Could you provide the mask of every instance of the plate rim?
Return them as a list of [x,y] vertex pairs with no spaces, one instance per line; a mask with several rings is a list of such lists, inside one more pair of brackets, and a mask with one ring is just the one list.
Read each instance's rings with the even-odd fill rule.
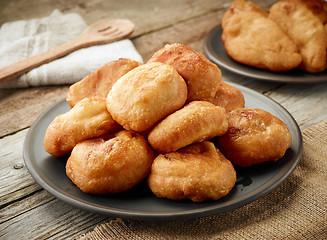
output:
[[298,164],[302,154],[303,143],[301,131],[297,123],[294,118],[284,107],[274,100],[252,89],[230,82],[225,82],[237,88],[243,92],[246,92],[257,98],[257,96],[266,100],[265,102],[271,107],[282,109],[286,115],[289,121],[293,122],[295,129],[295,134],[299,143],[298,146],[299,148],[295,155],[291,168],[287,169],[286,173],[273,182],[273,184],[269,184],[271,180],[250,192],[242,196],[241,200],[235,200],[231,205],[229,201],[222,207],[224,208],[217,209],[217,205],[207,206],[201,208],[197,208],[189,210],[178,210],[162,212],[147,212],[114,208],[104,206],[102,207],[97,204],[89,203],[82,199],[78,199],[70,194],[63,194],[61,189],[50,181],[50,182],[37,172],[34,166],[37,163],[33,163],[29,156],[28,150],[31,146],[31,142],[37,131],[38,124],[46,115],[51,113],[58,106],[65,103],[65,99],[60,100],[51,106],[46,110],[37,118],[28,131],[25,138],[23,148],[23,158],[26,166],[30,174],[41,187],[55,197],[60,200],[75,207],[86,211],[108,216],[113,217],[118,217],[132,219],[153,220],[182,219],[204,217],[225,212],[239,208],[257,200],[265,196],[276,189],[280,185],[290,176]]
[[[271,71],[263,69],[259,69],[239,63],[230,58],[235,64],[230,64],[220,57],[217,52],[213,50],[213,45],[211,44],[214,39],[214,35],[221,32],[222,28],[220,24],[211,29],[211,30],[207,32],[204,38],[203,45],[205,55],[212,61],[219,66],[231,72],[247,77],[254,79],[259,80],[270,82],[288,83],[301,84],[309,84],[316,83],[327,82],[327,69],[322,73],[326,72],[326,76],[315,76],[313,75],[309,77],[304,76],[300,77],[296,76],[295,77],[283,75],[283,72],[279,73],[275,73]],[[251,72],[251,68],[258,71],[262,71],[262,73],[255,73]],[[223,44],[220,36],[217,40],[217,44]],[[239,69],[237,65],[240,65],[241,68],[247,68],[250,70]],[[272,78],[271,74],[280,74]],[[305,72],[303,74],[311,74]]]

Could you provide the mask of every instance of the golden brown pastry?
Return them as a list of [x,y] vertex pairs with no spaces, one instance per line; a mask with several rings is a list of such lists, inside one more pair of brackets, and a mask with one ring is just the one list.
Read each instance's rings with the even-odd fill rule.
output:
[[237,62],[258,68],[267,69],[277,72],[287,71],[297,67],[301,62],[302,58],[297,47],[285,33],[280,28],[276,23],[269,19],[257,10],[251,10],[251,8],[245,10],[237,8],[232,4],[230,9],[223,16],[222,24],[223,32],[221,38],[228,55]]
[[293,2],[296,4],[304,4],[307,8],[311,10],[313,14],[319,18],[324,25],[327,21],[327,2],[324,0],[283,0],[281,1]]
[[228,131],[224,135],[217,138],[218,147],[226,157],[228,159],[233,163],[242,167],[246,167],[268,161],[276,161],[282,157],[283,157],[286,151],[291,146],[291,135],[285,123],[278,118],[263,110],[255,108],[241,108],[231,111],[228,115]]
[[111,62],[101,67],[96,71],[90,74],[84,78],[80,81],[70,86],[66,98],[68,104],[72,107],[81,100],[86,97],[97,97],[106,98],[108,93],[111,89],[113,84],[122,76],[129,71],[140,65],[140,63],[130,59],[119,59],[119,60]]
[[82,141],[75,146],[66,164],[66,174],[84,193],[101,194],[117,193],[125,191],[131,188],[140,182],[148,175],[153,161],[156,155],[151,149],[144,138],[139,134],[124,130],[115,134],[107,135],[93,139]]
[[193,101],[185,106],[181,109],[168,116],[151,130],[148,136],[148,140],[152,148],[158,152],[163,153],[171,152],[196,142],[201,142],[223,134],[226,132],[228,128],[226,114],[224,108],[217,106],[205,101]]
[[219,68],[214,64],[207,59],[201,54],[182,44],[178,43],[168,44],[163,47],[163,48],[156,52],[148,62],[160,62],[172,65],[183,78],[186,82],[188,87],[188,93],[187,102],[198,100],[209,101],[214,97],[217,90],[219,86],[221,79],[221,72]]
[[226,112],[232,111],[233,110],[237,108],[241,108],[245,106],[245,101],[244,96],[240,90],[222,81],[219,88],[218,89],[214,98],[211,102],[212,103],[217,106],[221,106],[221,107],[225,108]]
[[183,79],[172,66],[157,62],[142,65],[132,70],[120,78],[114,85],[107,98],[107,107],[113,118],[116,121],[126,129],[140,132],[147,131],[163,118],[177,110],[183,106],[187,97],[187,87],[185,82]]
[[70,153],[76,144],[86,139],[97,137],[103,134],[120,130],[121,126],[114,121],[106,109],[105,99],[93,97],[95,98],[85,98],[75,105],[72,109],[65,113],[58,116],[51,122],[46,131],[43,144],[46,151],[52,155],[58,157]]
[[311,73],[322,72],[326,67],[326,50],[327,46],[326,33],[323,24],[318,17],[313,14],[311,10],[307,8],[304,4],[299,4],[292,1],[282,1],[274,4],[270,9],[269,18],[276,22],[279,26],[291,39],[295,43],[299,49],[302,57],[302,61],[299,68]]
[[222,26],[224,27],[228,24],[229,18],[233,15],[235,11],[248,11],[253,12],[253,11],[259,14],[264,17],[268,17],[268,13],[262,8],[258,5],[250,1],[240,0],[236,0],[232,2],[231,2],[228,9],[227,10],[224,14],[224,16],[222,19]]
[[222,153],[209,141],[205,141],[205,142],[194,144],[175,152],[160,155],[155,159],[151,168],[151,172],[148,178],[148,184],[153,193],[158,197],[163,198],[167,198],[177,200],[188,198],[195,202],[199,202],[209,200],[216,200],[227,195],[231,190],[235,184],[236,178],[236,173],[233,166],[230,161],[226,159]]

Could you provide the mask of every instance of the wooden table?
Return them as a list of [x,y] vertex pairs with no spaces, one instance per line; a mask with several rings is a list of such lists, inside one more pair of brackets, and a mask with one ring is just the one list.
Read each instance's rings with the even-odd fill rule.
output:
[[[77,209],[58,200],[41,188],[34,180],[26,169],[22,155],[24,138],[29,128],[38,116],[50,106],[65,97],[68,86],[55,86],[51,87],[38,87],[23,89],[0,90],[0,183],[0,239],[71,239],[93,229],[97,224],[107,221],[109,217],[94,214]],[[153,53],[167,43],[178,42],[185,44],[198,51],[203,53],[203,39],[208,31],[219,24],[229,1],[221,0],[174,0],[158,1],[142,0],[98,1],[76,0],[72,1],[32,0],[28,1],[20,0],[7,1],[0,0],[0,25],[6,22],[47,16],[56,8],[64,13],[75,12],[79,13],[88,24],[105,17],[120,18],[128,18],[136,24],[136,29],[131,38],[137,49],[146,62]],[[287,109],[294,116],[302,131],[307,128],[327,118],[327,83],[313,84],[292,84],[265,82],[246,78],[223,70],[223,79],[246,86],[274,99]],[[260,5],[267,9],[274,1],[270,0],[265,2],[259,1]]]

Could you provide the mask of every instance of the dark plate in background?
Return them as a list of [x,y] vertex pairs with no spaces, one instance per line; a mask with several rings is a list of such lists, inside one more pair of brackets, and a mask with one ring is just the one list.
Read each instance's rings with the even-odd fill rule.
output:
[[259,80],[270,81],[274,82],[297,83],[310,83],[327,82],[327,70],[319,73],[312,74],[296,69],[290,71],[284,72],[274,72],[267,70],[251,67],[237,62],[230,58],[226,51],[221,39],[222,29],[220,25],[208,32],[205,38],[204,43],[204,52],[208,58],[219,66],[230,71],[241,75]]
[[191,218],[207,216],[229,211],[245,205],[258,199],[264,196],[273,190],[286,180],[295,168],[298,162],[302,152],[302,139],[300,130],[297,124],[293,118],[281,105],[269,98],[261,94],[247,88],[232,83],[228,83],[240,89],[245,97],[246,107],[254,107],[263,109],[278,117],[286,123],[292,135],[292,143],[290,149],[288,149],[284,157],[275,163],[265,163],[253,167],[241,169],[237,169],[237,182],[235,186],[227,196],[216,201],[197,203],[186,200],[176,201],[165,199],[159,199],[149,190],[145,181],[131,190],[117,195],[93,195],[84,193],[77,188],[65,174],[65,165],[67,158],[57,158],[52,156],[45,152],[43,145],[43,140],[47,128],[50,123],[56,116],[69,110],[70,108],[64,99],[51,107],[40,116],[34,123],[29,130],[24,143],[24,160],[29,171],[38,184],[55,197],[75,207],[107,216],[147,220],[148,219],[157,220]]

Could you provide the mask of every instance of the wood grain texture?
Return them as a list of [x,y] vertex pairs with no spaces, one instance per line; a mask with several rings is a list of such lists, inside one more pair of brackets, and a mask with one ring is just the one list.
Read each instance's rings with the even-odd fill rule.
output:
[[22,155],[23,151],[23,141],[28,130],[24,130],[6,138],[0,139],[0,161],[1,165],[0,174],[0,180],[1,184],[0,189],[0,208],[4,207],[10,203],[22,198],[27,195],[41,189],[35,182],[34,180],[28,172],[25,166]]
[[299,85],[284,85],[279,88],[264,94],[268,96],[275,100],[287,109],[292,115],[298,123],[301,129],[304,130],[315,124],[320,122],[325,119],[327,119],[327,83],[320,83],[322,84]]
[[11,216],[11,218],[6,219],[6,221],[1,223],[0,228],[0,238],[3,239],[71,239],[81,233],[93,229],[96,225],[109,219],[109,218],[82,211],[52,198],[49,194],[44,191],[32,195],[32,197],[26,197],[20,202],[19,206],[14,204],[13,208],[7,207],[1,210],[3,214]]
[[80,14],[89,25],[97,20],[104,18],[126,18],[135,23],[136,29],[134,36],[141,35],[176,23],[213,10],[221,9],[226,1],[220,0],[193,0],[195,1],[183,0],[178,1],[170,0],[163,1],[141,0],[99,1],[76,0],[68,1],[60,0],[56,1],[48,0],[39,1],[35,0],[31,0],[27,2],[23,0],[13,0],[11,1],[1,0],[0,19],[0,24],[10,21],[43,17],[49,15],[54,9],[58,9],[64,13],[74,12]]
[[7,135],[28,127],[33,123],[40,114],[53,104],[57,102],[63,98],[65,98],[68,86],[56,86],[52,87],[39,87],[23,89],[0,90],[0,138]]

